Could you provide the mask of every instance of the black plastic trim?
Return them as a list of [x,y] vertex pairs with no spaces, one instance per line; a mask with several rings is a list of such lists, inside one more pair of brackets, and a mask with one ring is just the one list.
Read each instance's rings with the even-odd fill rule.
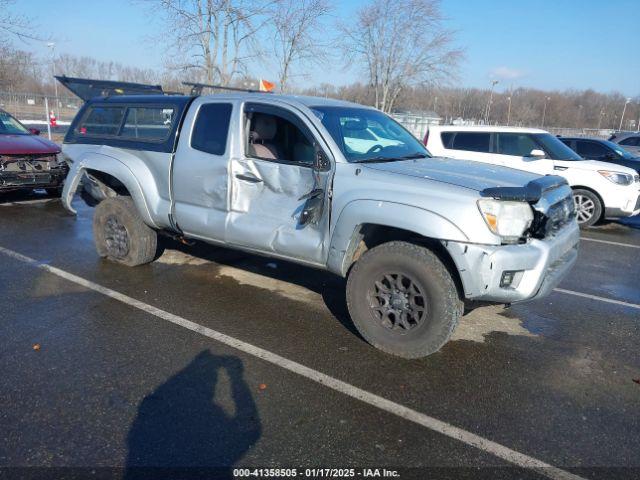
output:
[[566,180],[562,177],[554,175],[547,175],[534,180],[521,187],[493,187],[485,189],[480,192],[480,196],[503,200],[537,202],[545,192],[567,185]]

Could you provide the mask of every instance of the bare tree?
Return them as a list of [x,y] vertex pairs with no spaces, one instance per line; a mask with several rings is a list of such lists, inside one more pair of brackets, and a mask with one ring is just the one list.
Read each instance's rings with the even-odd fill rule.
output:
[[408,87],[438,83],[450,77],[461,57],[462,52],[453,46],[453,32],[444,28],[439,0],[373,0],[360,9],[354,22],[341,26],[345,39],[343,47],[346,58],[360,63],[368,75],[370,88],[374,91],[375,107],[387,112],[391,111],[400,93]]
[[41,40],[40,36],[33,33],[33,27],[29,19],[25,16],[13,13],[12,12],[10,7],[15,3],[15,0],[0,0],[0,42],[6,42],[14,38],[18,38],[24,40],[32,40],[36,39]]
[[164,13],[164,30],[161,35],[169,44],[167,67],[174,70],[195,71],[199,78],[209,83],[229,84],[233,79],[246,73],[248,61],[256,56],[258,51],[256,39],[256,34],[266,22],[266,12],[271,3],[261,6],[250,0],[145,0],[155,8],[160,7]]
[[330,13],[332,8],[328,0],[278,0],[275,4],[271,14],[271,21],[274,33],[274,53],[278,64],[279,86],[281,91],[286,91],[288,82],[292,75],[291,71],[295,65],[314,64],[322,63],[326,56],[326,42],[322,38],[322,22]]

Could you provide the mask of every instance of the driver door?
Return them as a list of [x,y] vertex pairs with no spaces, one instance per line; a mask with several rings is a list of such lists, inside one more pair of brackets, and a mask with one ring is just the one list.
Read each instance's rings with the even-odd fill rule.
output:
[[319,265],[326,263],[328,244],[330,201],[329,192],[334,165],[327,154],[329,150],[319,142],[313,125],[292,111],[282,107],[257,103],[246,103],[243,110],[244,147],[240,158],[231,158],[230,171],[231,190],[230,207],[226,224],[226,238],[228,242],[254,250],[262,251]]

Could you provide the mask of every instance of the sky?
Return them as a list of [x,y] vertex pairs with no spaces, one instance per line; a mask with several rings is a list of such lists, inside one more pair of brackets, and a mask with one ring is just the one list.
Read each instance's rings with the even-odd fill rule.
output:
[[[442,10],[447,19],[446,25],[457,32],[456,44],[466,52],[452,86],[487,88],[492,79],[498,80],[497,91],[521,87],[530,87],[548,90],[591,89],[603,92],[618,91],[628,96],[640,96],[640,57],[637,52],[640,45],[640,0],[442,0]],[[161,23],[149,8],[131,0],[90,1],[64,0],[17,0],[12,10],[30,16],[41,31],[55,39],[57,52],[91,56],[98,59],[147,68],[162,68],[162,50],[152,39],[162,35]],[[358,69],[345,70],[338,64],[332,67],[308,69],[308,83],[296,82],[301,86],[322,83],[346,84],[362,78]],[[335,15],[343,19],[351,18],[367,0],[333,0],[336,7]],[[48,56],[46,45],[32,42],[21,47]],[[274,70],[266,66],[253,74],[268,79],[276,78]]]

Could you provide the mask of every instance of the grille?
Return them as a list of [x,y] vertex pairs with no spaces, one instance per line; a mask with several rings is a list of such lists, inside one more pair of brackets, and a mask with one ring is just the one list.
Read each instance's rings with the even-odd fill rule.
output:
[[640,174],[636,174],[634,177],[635,184],[636,183],[640,183]]
[[546,213],[546,214],[535,210],[534,219],[530,228],[530,234],[535,238],[543,238],[552,236],[575,218],[576,214],[572,196],[568,196],[551,206]]
[[638,209],[640,209],[640,196],[639,196],[636,203],[634,210],[634,211]]

